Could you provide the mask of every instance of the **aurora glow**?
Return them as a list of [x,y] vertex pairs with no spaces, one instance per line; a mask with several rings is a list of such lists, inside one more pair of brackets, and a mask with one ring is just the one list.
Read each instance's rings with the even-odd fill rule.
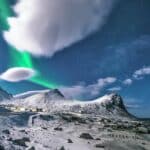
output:
[[[10,54],[12,62],[11,63],[11,67],[14,66],[22,67],[33,68],[33,65],[31,57],[29,53],[25,52],[19,53],[21,52],[16,51],[16,49],[12,47],[10,47],[11,51],[10,49]],[[20,58],[21,56],[21,60],[20,62]]]
[[[20,52],[18,51],[14,48],[10,46],[9,45],[10,61],[11,59],[9,66],[10,67],[20,67],[31,68],[35,70],[38,70],[34,67],[32,59],[29,53],[25,52]],[[0,0],[0,27],[2,31],[5,30],[9,30],[9,25],[7,21],[7,18],[13,15],[13,13],[11,9],[10,8],[9,4],[7,0]],[[50,82],[44,78],[41,74],[42,73],[36,73],[38,74],[34,77],[30,79],[29,80],[29,81],[39,85],[43,86],[47,88],[55,88],[59,87],[55,84]]]

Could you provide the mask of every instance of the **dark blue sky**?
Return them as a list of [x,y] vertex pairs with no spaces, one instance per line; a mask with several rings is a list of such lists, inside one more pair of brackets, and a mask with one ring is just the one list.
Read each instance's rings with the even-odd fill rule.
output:
[[[118,80],[115,84],[110,86],[110,88],[116,86],[121,86],[122,90],[118,92],[124,97],[125,101],[128,105],[132,105],[131,111],[140,116],[146,117],[150,117],[150,75],[144,76],[143,80],[136,80],[129,86],[122,85],[121,81],[127,78],[131,78],[134,72],[139,69],[150,66],[150,0],[121,0],[115,8],[114,8],[107,21],[104,25],[102,29],[91,35],[87,38],[69,47],[62,51],[57,53],[51,58],[37,58],[33,57],[33,61],[36,66],[42,73],[44,77],[58,84],[66,86],[70,86],[78,84],[80,82],[84,82],[87,84],[91,84],[100,78],[104,78],[110,76],[116,77]],[[43,87],[33,84],[29,83],[28,81],[17,83],[11,83],[0,81],[0,85],[12,93],[16,93],[23,92],[28,90],[32,90],[43,89]],[[7,45],[3,39],[1,33],[0,40],[0,72],[2,72],[9,67],[8,66],[10,58]],[[99,95],[100,96],[108,92],[105,88]],[[134,108],[134,106],[138,106]]]

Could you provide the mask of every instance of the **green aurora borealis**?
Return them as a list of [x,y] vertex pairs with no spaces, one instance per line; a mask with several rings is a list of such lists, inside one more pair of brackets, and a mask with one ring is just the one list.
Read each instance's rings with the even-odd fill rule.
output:
[[[33,61],[30,54],[27,52],[21,52],[17,51],[14,47],[10,46],[9,45],[10,62],[9,66],[7,67],[20,67],[31,68],[35,70],[36,70],[37,74],[35,76],[28,80],[29,81],[36,84],[40,85],[47,88],[56,88],[59,87],[55,84],[51,82],[50,82],[42,76],[40,72],[38,72],[34,65]],[[0,28],[2,33],[5,30],[9,30],[9,25],[7,21],[7,18],[14,15],[10,7],[8,0],[0,0]]]

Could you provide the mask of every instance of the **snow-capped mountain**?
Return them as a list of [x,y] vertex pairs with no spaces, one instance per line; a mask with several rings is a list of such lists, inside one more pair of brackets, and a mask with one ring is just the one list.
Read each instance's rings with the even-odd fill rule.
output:
[[0,101],[7,100],[11,99],[12,97],[13,96],[1,88],[0,89]]
[[[58,95],[60,100],[61,99],[64,98],[64,95],[61,93],[60,92],[58,89],[51,90],[47,89],[48,90],[43,90],[31,91],[27,91],[27,92],[15,95],[14,96],[15,99],[24,99],[29,97],[32,96],[39,94],[43,94],[46,93],[44,94],[48,93],[49,96],[53,96],[51,95],[56,96],[57,96],[58,99]],[[56,98],[56,97],[54,98],[55,100]]]
[[99,103],[103,106],[106,107],[107,110],[112,111],[116,109],[120,109],[119,110],[127,113],[127,111],[125,105],[124,105],[122,97],[116,93],[112,93],[114,94],[106,95],[93,101],[94,102]]
[[14,100],[11,103],[25,107],[39,108],[43,108],[43,109],[47,108],[51,108],[52,106],[52,104],[59,103],[61,102],[59,101],[64,101],[66,100],[64,96],[58,89],[53,89],[55,90],[47,90],[35,91],[31,91],[17,95],[14,96]]
[[65,97],[58,89],[54,89],[54,90],[31,91],[17,95],[15,95],[13,100],[5,102],[6,105],[7,103],[26,108],[35,108],[44,109],[50,112],[78,112],[76,113],[81,112],[86,114],[103,115],[108,115],[112,116],[115,115],[128,117],[131,116],[126,109],[124,105],[123,100],[120,95],[113,93],[114,94],[109,94],[91,101],[68,100]]
[[122,99],[121,96],[115,93],[107,95],[106,95],[97,99],[96,99],[92,101],[88,101],[84,102],[74,101],[70,106],[71,111],[77,112],[81,112],[87,114],[102,115],[119,116],[125,117],[129,117],[131,116],[126,109]]
[[81,112],[86,114],[105,115],[111,115],[111,116],[115,115],[127,117],[131,116],[126,109],[122,99],[121,96],[115,93],[106,95],[102,97],[96,99],[92,101],[85,101],[73,100],[69,100],[65,99],[65,96],[57,89],[53,90],[35,91],[34,91],[21,94],[15,97],[16,100],[14,101],[16,105],[20,105],[24,107],[41,108],[45,109],[51,112],[65,112],[63,111],[70,112]]

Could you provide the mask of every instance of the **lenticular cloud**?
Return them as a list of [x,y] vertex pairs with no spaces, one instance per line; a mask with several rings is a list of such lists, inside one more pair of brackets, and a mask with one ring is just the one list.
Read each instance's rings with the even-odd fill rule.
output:
[[3,73],[0,75],[0,79],[3,80],[10,82],[18,82],[20,81],[29,79],[35,75],[35,71],[32,69],[20,67],[14,67],[16,68],[11,68],[7,70]]
[[4,37],[6,41],[16,48],[21,51],[27,51],[36,56],[52,56],[55,52],[59,51],[84,38],[93,32],[99,29],[105,22],[107,17],[111,10],[115,0],[18,0],[18,2],[13,8],[16,13],[16,17],[12,17],[8,18],[8,21],[10,26],[10,30],[4,33]]

